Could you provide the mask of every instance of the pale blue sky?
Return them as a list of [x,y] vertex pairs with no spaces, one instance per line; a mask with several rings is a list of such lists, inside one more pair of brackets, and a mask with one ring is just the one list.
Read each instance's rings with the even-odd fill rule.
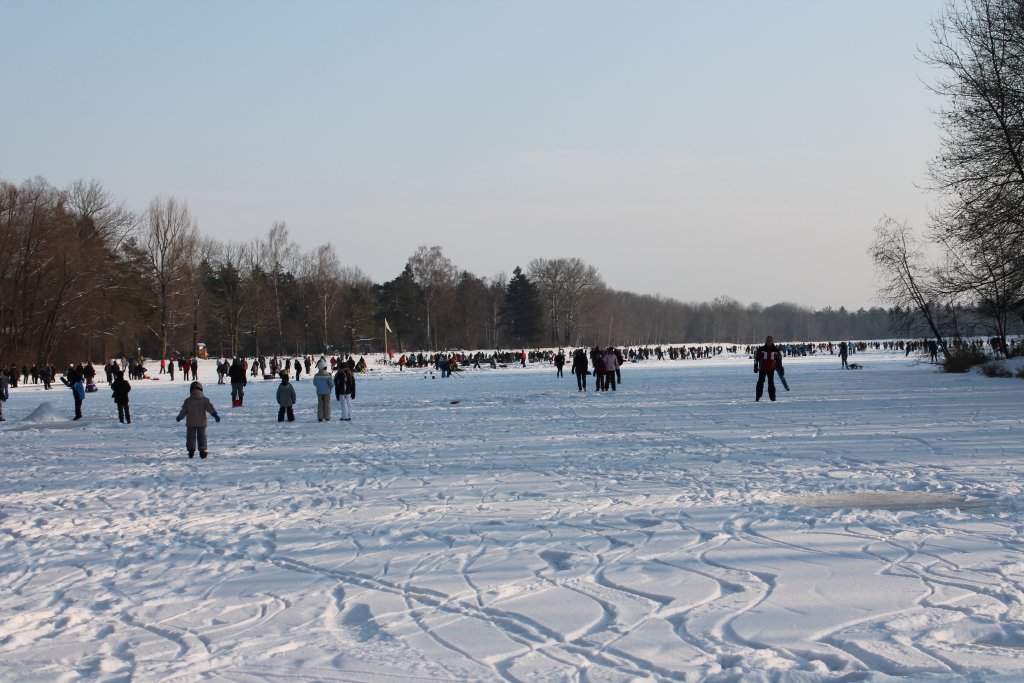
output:
[[487,278],[538,258],[581,257],[616,288],[698,302],[723,295],[750,302],[857,308],[874,303],[875,277],[866,251],[873,227],[883,213],[922,227],[933,199],[921,190],[926,162],[939,149],[933,98],[922,83],[936,78],[916,57],[942,0],[679,2],[75,2],[0,0],[5,29],[0,54],[5,67],[0,148],[0,178],[18,183],[37,174],[60,186],[78,178],[96,179],[138,211],[158,194],[186,200],[205,234],[244,242],[284,220],[293,238],[308,249],[330,240],[346,265],[358,265],[378,283],[396,277],[418,244],[437,244],[461,268]]

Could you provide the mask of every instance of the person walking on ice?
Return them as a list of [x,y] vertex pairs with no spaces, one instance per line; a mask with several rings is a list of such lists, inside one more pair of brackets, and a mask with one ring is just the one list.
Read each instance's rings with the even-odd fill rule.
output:
[[189,459],[194,457],[197,446],[200,452],[200,458],[207,459],[208,447],[206,430],[207,426],[207,414],[212,415],[216,422],[220,423],[220,418],[215,408],[203,392],[203,385],[197,381],[193,381],[190,386],[190,396],[184,402],[176,420],[186,419],[186,445]]
[[762,398],[766,378],[768,383],[768,394],[771,401],[776,401],[776,390],[774,382],[774,376],[776,371],[783,376],[782,355],[776,347],[772,336],[767,336],[765,344],[757,349],[754,359],[754,372],[758,373],[758,380],[756,386],[755,402]]
[[110,385],[113,399],[117,407],[119,420],[122,424],[126,423],[131,424],[130,410],[129,405],[129,393],[131,389],[130,383],[124,378],[124,372],[119,370],[114,375],[114,379]]
[[578,392],[586,392],[587,381],[586,378],[589,373],[588,364],[588,358],[582,347],[574,351],[571,369],[577,380]]
[[236,357],[229,368],[228,373],[231,389],[232,407],[238,407],[242,406],[244,398],[244,388],[247,383],[245,368],[240,357]]

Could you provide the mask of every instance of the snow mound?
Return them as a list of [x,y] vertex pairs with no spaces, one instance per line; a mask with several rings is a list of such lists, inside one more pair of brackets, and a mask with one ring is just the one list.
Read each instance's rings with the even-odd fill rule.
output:
[[37,424],[41,425],[62,422],[67,422],[68,418],[59,411],[54,402],[45,402],[40,405],[21,421],[23,424]]

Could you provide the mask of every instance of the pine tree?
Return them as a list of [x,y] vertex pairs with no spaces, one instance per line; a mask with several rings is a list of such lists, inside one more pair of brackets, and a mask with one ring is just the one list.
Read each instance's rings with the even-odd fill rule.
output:
[[502,312],[502,319],[507,337],[521,347],[532,346],[538,341],[542,327],[543,317],[543,309],[540,295],[536,286],[517,265],[506,288],[505,306]]

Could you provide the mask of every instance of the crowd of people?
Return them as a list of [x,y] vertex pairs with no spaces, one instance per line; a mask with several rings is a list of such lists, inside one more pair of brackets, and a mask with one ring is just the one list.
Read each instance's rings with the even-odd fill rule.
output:
[[[868,349],[926,353],[937,362],[938,344],[933,340],[853,342],[790,343],[777,345],[769,335],[763,345],[742,347],[713,345],[619,348],[611,346],[575,349],[569,358],[563,349],[481,352],[414,353],[384,356],[382,363],[397,365],[400,372],[408,368],[435,368],[443,378],[466,367],[480,368],[485,363],[492,368],[547,362],[555,367],[557,377],[563,377],[564,366],[568,363],[579,393],[588,391],[588,377],[593,376],[595,392],[616,391],[622,382],[622,365],[650,360],[694,360],[744,352],[755,361],[755,401],[760,401],[766,388],[770,402],[777,399],[775,380],[776,374],[788,392],[782,358],[824,354],[837,355],[843,369],[860,367],[849,362],[849,356]],[[312,378],[318,422],[332,421],[332,394],[340,409],[340,421],[352,420],[352,403],[356,395],[356,375],[369,371],[365,359],[305,355],[301,357],[260,356],[250,359],[240,357],[216,360],[217,384],[230,384],[232,407],[242,407],[249,378],[277,381],[278,421],[294,421],[298,395],[294,385],[304,374]],[[71,390],[74,403],[74,420],[82,419],[82,407],[87,393],[97,392],[95,367],[91,362],[71,365],[59,375],[53,366],[0,366],[0,421],[4,421],[3,406],[13,390],[22,385],[43,383],[43,390],[49,390],[55,378]],[[197,450],[201,458],[207,458],[206,415],[221,420],[198,379],[198,358],[177,356],[159,361],[159,373],[174,381],[176,372],[191,385],[177,420],[186,420],[186,448],[191,459]],[[131,424],[129,397],[132,380],[150,379],[141,359],[110,360],[103,369],[121,424]],[[982,349],[990,345],[993,355],[1006,357],[1018,353],[1019,340],[992,339],[967,342]]]

